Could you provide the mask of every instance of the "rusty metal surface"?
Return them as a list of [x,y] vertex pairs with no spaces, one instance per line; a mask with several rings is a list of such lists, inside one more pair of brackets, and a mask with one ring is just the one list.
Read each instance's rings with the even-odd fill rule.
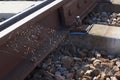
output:
[[[21,57],[26,57],[31,51],[32,50],[38,46],[40,45],[37,43],[42,43],[44,40],[45,39],[56,31],[55,28],[57,28],[57,27],[59,20],[58,22],[57,18],[58,20],[57,15],[55,11],[54,14],[51,15],[44,20],[42,18],[42,21],[39,21],[39,24],[35,24],[38,26],[31,25],[29,22],[22,26],[23,28],[22,27],[20,31],[17,31],[17,35],[16,33],[15,37],[12,37],[8,40],[10,41],[8,41],[2,45],[1,45],[0,49],[4,51],[6,51],[10,53],[12,53],[12,55],[23,56]],[[50,18],[53,18],[53,20],[50,20]]]
[[[8,73],[9,73],[12,68],[13,70],[13,66],[14,68],[17,64],[18,66],[18,63],[24,58],[22,58],[18,56],[15,56],[8,54],[8,52],[3,51],[5,52],[1,51],[0,51],[0,76],[4,76]],[[2,80],[2,79],[1,78],[1,80]]]
[[64,15],[63,19],[66,26],[69,26],[73,24],[71,23],[73,23],[75,18],[77,17],[75,16],[80,16],[82,20],[96,5],[97,0],[71,0],[70,2],[63,6],[63,17]]
[[[45,12],[34,17],[32,14],[32,16],[33,18],[27,22],[23,24],[21,23],[25,21],[24,19],[20,21],[20,22],[22,25],[16,23],[19,27],[13,31],[6,35],[0,39],[1,40],[0,51],[2,51],[0,54],[3,55],[4,53],[4,56],[0,56],[1,58],[0,58],[2,62],[1,61],[0,75],[0,79],[3,80],[7,80],[2,77],[8,78],[8,79],[9,80],[16,80],[11,78],[11,79],[8,77],[10,77],[9,75],[13,73],[16,70],[13,68],[17,68],[19,71],[18,64],[19,66],[22,62],[23,64],[26,59],[30,63],[38,64],[37,63],[35,59],[35,54],[37,57],[37,53],[34,53],[39,46],[40,45],[44,45],[45,41],[48,40],[50,44],[50,40],[52,42],[51,38],[57,31],[60,25],[59,26],[59,21],[58,14],[57,10],[56,10],[59,5],[60,7],[59,3],[55,8],[49,9]],[[33,68],[31,66],[31,70],[27,69],[27,72],[24,76],[26,76],[29,71],[30,73]],[[20,79],[17,79],[18,80],[21,80],[22,77],[23,79],[23,76],[24,75],[19,75]],[[17,75],[16,73],[12,75],[15,77]],[[28,63],[26,63],[23,65],[21,65],[21,69],[24,65]],[[3,35],[1,31],[0,35]],[[60,41],[63,39],[61,37]],[[49,53],[49,49],[45,51],[48,51]],[[39,53],[39,55],[43,55],[41,54]],[[50,19],[54,18],[53,19],[53,20]],[[60,43],[59,42],[55,42],[58,43]],[[49,43],[48,46],[50,45]],[[53,44],[56,45],[58,44]],[[53,47],[54,49],[54,46]],[[39,56],[38,57],[39,59]],[[29,67],[29,64],[28,65]],[[35,65],[34,66],[35,68]]]
[[38,63],[42,61],[52,50],[56,48],[59,44],[59,43],[63,42],[60,40],[64,40],[64,39],[66,36],[66,32],[64,31],[59,31],[61,32],[54,33],[53,37],[52,35],[50,39],[49,37],[47,41],[47,39],[37,48],[36,49],[34,52],[35,53],[31,55],[26,59],[24,59],[20,64],[19,62],[19,66],[18,64],[11,73],[12,74],[8,74],[7,77],[4,78],[4,80],[22,80],[36,67]]
[[[0,80],[23,80],[36,66],[39,63],[54,49],[58,46],[67,35],[67,31],[60,29],[64,26],[69,24],[66,23],[62,25],[61,16],[60,17],[61,13],[59,12],[62,12],[61,9],[64,8],[63,12],[67,11],[70,9],[71,5],[73,5],[77,4],[78,1],[83,1],[81,0],[75,0],[71,1],[67,0],[60,0],[58,1],[57,1],[50,3],[51,4],[44,7],[46,8],[38,10],[29,15],[13,24],[4,30],[3,29],[0,33],[0,55],[0,60],[2,65],[0,68]],[[71,14],[73,15],[72,17],[70,16],[65,17],[64,16],[65,20],[70,20],[74,18],[74,16],[75,16],[79,14],[83,16],[87,15],[88,11],[89,13],[88,9],[95,6],[95,4],[94,4],[96,0],[92,2],[89,4],[89,2],[85,3],[90,5],[89,7],[86,7],[87,8],[83,11],[82,12],[78,10],[74,11],[76,12]],[[77,5],[77,8],[81,7],[79,6],[81,5]],[[83,6],[85,7],[86,5],[81,6],[83,7]],[[65,15],[68,15],[66,12]],[[91,8],[90,10],[92,10]]]

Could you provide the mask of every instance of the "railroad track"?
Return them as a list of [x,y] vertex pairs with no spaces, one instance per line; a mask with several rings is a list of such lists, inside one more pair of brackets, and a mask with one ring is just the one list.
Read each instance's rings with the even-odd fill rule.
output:
[[0,65],[1,63],[0,70],[0,80],[23,80],[39,63],[53,50],[65,39],[68,33],[68,30],[67,30],[72,24],[73,23],[76,16],[81,16],[81,19],[83,19],[94,9],[97,4],[97,0],[48,0],[43,3],[32,7],[31,8],[20,13],[4,21],[0,24]]

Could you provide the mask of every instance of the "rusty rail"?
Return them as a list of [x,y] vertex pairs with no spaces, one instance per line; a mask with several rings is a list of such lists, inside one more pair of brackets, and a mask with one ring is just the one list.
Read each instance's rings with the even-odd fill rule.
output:
[[[97,0],[85,0],[85,3],[84,0],[51,0],[52,1],[48,3],[44,6],[40,7],[40,5],[38,5],[27,11],[18,15],[17,16],[10,19],[1,25],[0,26],[1,31],[0,34],[0,65],[1,63],[0,70],[0,80],[23,80],[37,65],[39,63],[54,49],[63,41],[67,34],[67,31],[62,27],[69,26],[70,26],[74,18],[79,15],[83,17],[83,18],[95,7]],[[21,16],[24,16],[20,18],[17,18]],[[71,6],[74,6],[72,9]],[[79,5],[78,3],[79,1]],[[30,14],[29,12],[30,10]]]

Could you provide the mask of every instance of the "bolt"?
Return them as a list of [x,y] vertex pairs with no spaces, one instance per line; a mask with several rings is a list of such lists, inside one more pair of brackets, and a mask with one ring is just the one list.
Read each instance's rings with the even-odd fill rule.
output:
[[78,27],[80,27],[82,25],[82,21],[80,17],[81,16],[76,16],[75,26]]

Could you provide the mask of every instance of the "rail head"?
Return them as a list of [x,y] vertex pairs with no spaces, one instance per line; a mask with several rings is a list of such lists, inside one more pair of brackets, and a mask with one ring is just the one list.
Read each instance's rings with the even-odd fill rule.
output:
[[31,14],[37,10],[47,5],[53,1],[54,0],[50,0],[48,1],[44,0],[44,1],[41,2],[41,1],[38,3],[22,11],[10,18],[0,23],[0,31],[4,30],[5,29],[18,21]]

